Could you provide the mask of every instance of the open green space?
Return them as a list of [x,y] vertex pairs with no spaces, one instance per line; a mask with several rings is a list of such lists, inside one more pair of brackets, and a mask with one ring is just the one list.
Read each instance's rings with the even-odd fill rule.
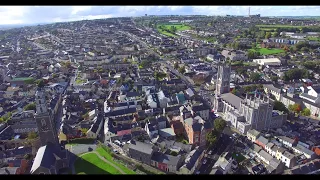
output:
[[309,40],[316,41],[320,41],[320,37],[308,37],[307,39]]
[[258,46],[255,48],[249,49],[249,51],[259,52],[261,55],[269,55],[282,53],[286,52],[282,49],[272,48],[267,49],[269,48],[261,48],[260,45],[256,45]]
[[127,174],[136,174],[133,170],[129,169],[123,165],[119,163],[114,161],[112,156],[110,150],[105,148],[105,149],[101,147],[97,148],[96,150],[98,153],[109,161],[116,165],[117,166],[123,171]]
[[76,82],[76,84],[82,84],[86,82],[86,81],[81,79],[77,79]]
[[75,161],[75,168],[76,174],[121,174],[117,169],[101,160],[96,154],[92,153],[88,153],[88,154],[83,155]]
[[191,29],[191,27],[183,24],[161,24],[157,25],[157,30],[160,31],[158,32],[167,36],[173,37],[177,37],[177,35],[173,32],[171,30],[172,27],[174,27],[176,31],[181,31]]
[[242,154],[238,153],[235,153],[235,151],[232,155],[233,158],[239,163],[245,160],[246,159]]
[[123,171],[126,174],[135,174],[137,173],[128,168],[124,165],[114,160],[111,150],[107,147],[101,145],[95,151],[85,154],[80,155],[79,157],[75,162],[74,166],[75,168],[76,174],[123,174],[120,172],[114,167],[108,163],[106,162],[94,153],[96,152],[106,160],[113,164]]

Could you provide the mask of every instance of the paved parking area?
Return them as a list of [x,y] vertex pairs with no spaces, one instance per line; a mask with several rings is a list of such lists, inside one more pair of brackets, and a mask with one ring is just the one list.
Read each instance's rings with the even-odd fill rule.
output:
[[92,150],[96,150],[97,146],[96,144],[76,144],[74,145],[67,145],[69,146],[68,148],[73,154],[78,155],[89,151],[89,148],[92,148]]

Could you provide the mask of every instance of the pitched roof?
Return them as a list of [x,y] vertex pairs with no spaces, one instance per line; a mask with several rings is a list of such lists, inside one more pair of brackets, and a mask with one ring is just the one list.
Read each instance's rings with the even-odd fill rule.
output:
[[142,152],[146,154],[152,154],[153,150],[153,148],[152,150],[153,146],[154,145],[145,143],[138,141],[132,141],[130,145],[129,144],[129,149],[132,149],[137,151]]
[[182,157],[180,156],[175,156],[164,154],[160,152],[156,152],[152,155],[151,159],[154,161],[162,163],[169,165],[177,166],[179,161]]
[[56,158],[60,155],[56,148],[55,148],[53,144],[49,144],[45,146],[43,146],[39,148],[37,153],[30,171],[31,173],[35,171],[40,167],[48,168],[48,169],[55,164],[56,160]]
[[262,136],[261,136],[256,140],[259,142],[260,142],[265,145],[269,142],[269,140]]
[[239,109],[240,105],[240,103],[243,99],[231,93],[224,93],[226,94],[221,94],[221,98],[225,101],[232,105],[233,106],[237,109]]
[[256,136],[256,137],[260,135],[260,132],[254,129],[251,129],[247,131],[247,135],[248,133],[255,136]]

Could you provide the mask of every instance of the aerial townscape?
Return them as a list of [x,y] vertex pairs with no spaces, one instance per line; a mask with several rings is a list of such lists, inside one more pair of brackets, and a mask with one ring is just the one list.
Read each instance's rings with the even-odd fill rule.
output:
[[145,15],[133,17],[121,17],[40,24],[0,30],[0,174],[157,174],[188,174],[192,175],[243,174],[259,175],[276,174],[320,174],[320,17],[275,17],[251,14],[248,8],[248,14],[240,16],[230,15],[211,16],[207,15]]

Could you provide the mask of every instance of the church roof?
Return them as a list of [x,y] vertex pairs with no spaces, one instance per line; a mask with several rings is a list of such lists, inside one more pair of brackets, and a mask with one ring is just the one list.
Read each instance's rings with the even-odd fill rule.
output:
[[32,173],[38,169],[40,167],[48,168],[49,169],[55,164],[56,160],[60,158],[60,156],[59,158],[60,153],[57,148],[55,148],[53,144],[49,144],[39,148],[33,163],[32,167],[30,171]]
[[224,93],[226,94],[221,94],[221,98],[225,101],[227,102],[233,106],[237,109],[239,109],[240,105],[240,104],[243,99],[231,93]]

